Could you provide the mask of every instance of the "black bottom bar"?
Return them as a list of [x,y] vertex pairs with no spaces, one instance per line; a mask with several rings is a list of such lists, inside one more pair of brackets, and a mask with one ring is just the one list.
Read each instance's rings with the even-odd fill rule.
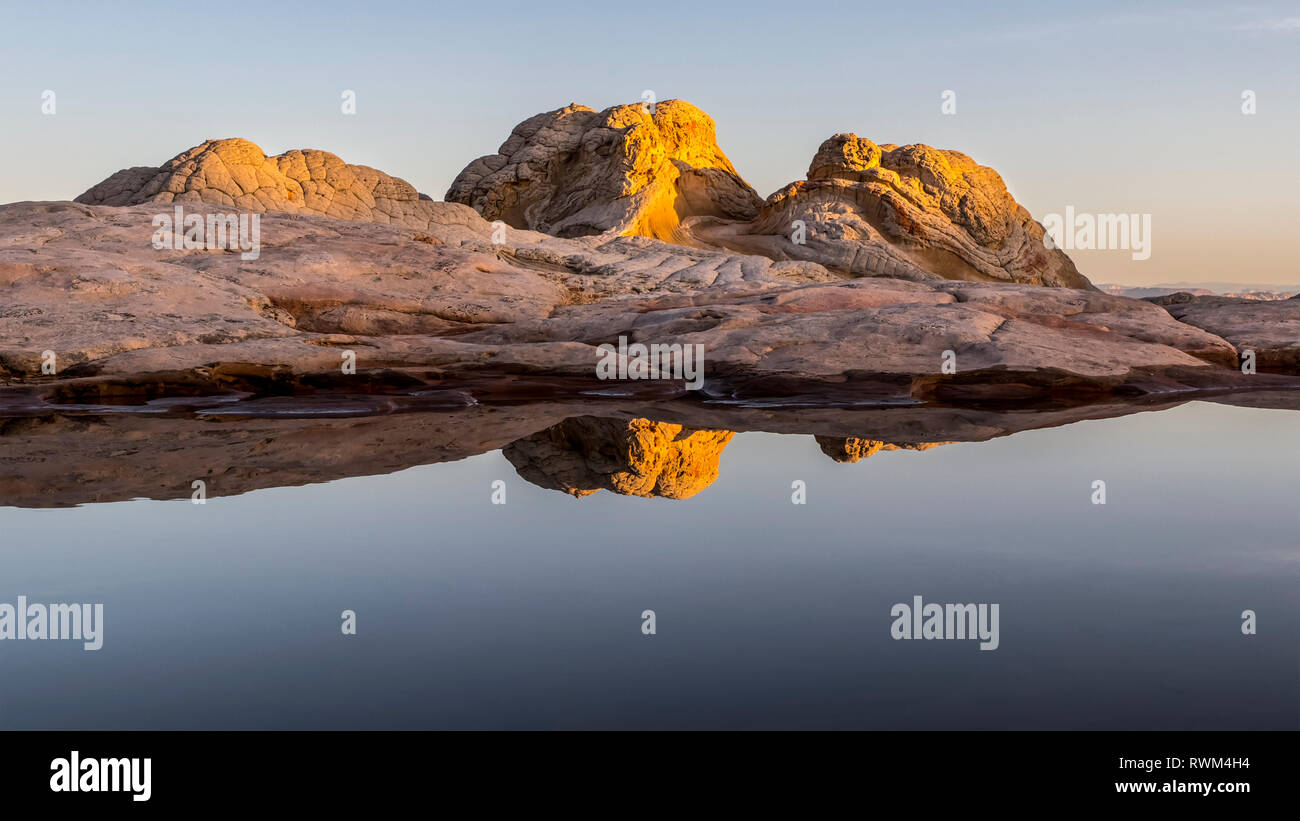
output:
[[[1259,800],[1287,801],[1295,797],[1296,733],[991,733],[506,733],[50,732],[6,734],[0,764],[6,801],[69,809],[252,808],[283,806],[299,809],[379,806],[464,800],[484,808],[521,802],[532,807],[599,805],[608,810],[633,805],[688,806],[695,795],[740,806],[792,800],[818,806],[837,796],[861,805],[881,798],[982,807],[1105,805],[1184,806],[1193,801],[1223,811]],[[79,778],[76,792],[70,789],[74,750]]]

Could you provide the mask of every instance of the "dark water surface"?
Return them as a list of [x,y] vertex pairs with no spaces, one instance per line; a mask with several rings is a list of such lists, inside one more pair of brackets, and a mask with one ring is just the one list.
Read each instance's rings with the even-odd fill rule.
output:
[[[0,508],[0,601],[103,602],[105,617],[103,649],[88,653],[75,641],[0,641],[0,728],[1300,728],[1300,414],[1193,403],[1172,409],[917,451],[880,452],[856,464],[835,463],[809,437],[742,432],[723,451],[718,481],[690,499],[635,498],[604,491],[579,499],[528,484],[498,452],[375,476],[191,502],[130,501],[62,509]],[[999,604],[999,648],[982,652],[975,641],[893,640],[891,606],[924,601]],[[340,612],[356,611],[358,635],[341,635]],[[1243,636],[1241,613],[1257,613],[1258,634]],[[641,613],[655,610],[657,634],[643,636]],[[505,481],[507,504],[491,504],[493,480]],[[793,481],[806,482],[807,504],[791,504]],[[1107,482],[1107,504],[1091,504],[1096,479]]]

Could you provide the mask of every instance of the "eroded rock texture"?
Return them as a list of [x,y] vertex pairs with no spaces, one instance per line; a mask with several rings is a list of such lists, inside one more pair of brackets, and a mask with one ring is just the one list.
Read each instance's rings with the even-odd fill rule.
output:
[[676,99],[653,105],[618,105],[599,112],[577,104],[535,116],[518,125],[496,154],[478,158],[461,172],[447,193],[446,200],[472,206],[487,219],[567,238],[609,232],[681,242],[689,238],[678,227],[683,218],[702,215],[752,220],[763,201],[740,176],[716,143],[714,120],[693,105]]
[[142,167],[123,169],[79,196],[75,201],[83,204],[124,206],[146,203],[202,203],[256,212],[310,213],[342,219],[421,226],[428,222],[431,202],[406,181],[366,166],[348,164],[332,153],[316,150],[294,150],[268,158],[260,147],[246,139],[208,140],[156,168]]
[[880,145],[852,134],[837,134],[820,145],[805,180],[790,184],[762,203],[717,146],[713,120],[689,103],[668,100],[650,114],[639,105],[617,106],[599,113],[577,104],[521,122],[497,154],[475,160],[455,179],[446,199],[472,206],[486,218],[565,237],[601,233],[648,236],[683,244],[726,249],[775,259],[813,261],[842,276],[881,276],[917,280],[948,279],[1004,282],[1088,289],[1093,287],[1062,251],[1044,247],[1044,229],[1012,198],[998,173],[961,153],[917,145]]
[[884,276],[915,280],[946,279],[1007,282],[1084,289],[1092,287],[1062,250],[1044,247],[1044,229],[1012,198],[998,173],[957,152],[940,150],[923,145],[881,146],[852,134],[838,134],[823,143],[811,163],[807,179],[793,183],[767,199],[757,219],[745,224],[700,219],[693,227],[693,235],[704,242],[779,259],[808,259],[853,276]]

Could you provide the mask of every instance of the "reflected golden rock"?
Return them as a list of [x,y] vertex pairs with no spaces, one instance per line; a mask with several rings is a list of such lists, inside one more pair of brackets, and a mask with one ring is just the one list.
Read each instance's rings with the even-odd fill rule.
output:
[[892,443],[878,440],[851,437],[845,438],[818,436],[814,437],[822,451],[834,461],[844,463],[855,463],[880,451],[910,450],[921,451],[927,450],[953,442]]
[[571,418],[540,432],[511,443],[501,451],[525,480],[544,488],[559,490],[579,498],[605,489],[624,495],[686,499],[698,493],[717,479],[719,456],[734,434],[723,430],[702,430],[644,419],[624,420],[585,416]]

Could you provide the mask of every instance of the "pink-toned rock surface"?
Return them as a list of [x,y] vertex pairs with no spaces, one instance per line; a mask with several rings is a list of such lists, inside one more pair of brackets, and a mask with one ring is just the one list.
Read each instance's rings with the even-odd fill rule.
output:
[[[254,262],[229,251],[153,249],[150,205],[119,208],[62,203],[0,206],[0,375],[12,383],[83,378],[138,379],[147,374],[178,374],[201,382],[239,375],[294,382],[311,373],[338,377],[341,350],[354,350],[359,370],[422,368],[445,374],[525,373],[595,380],[596,345],[618,340],[704,345],[706,393],[789,391],[802,384],[862,389],[866,395],[923,396],[973,382],[1110,390],[1169,379],[1175,384],[1218,384],[1237,356],[1231,344],[1176,320],[1157,305],[1088,291],[945,281],[921,283],[890,279],[819,280],[814,267],[679,247],[642,238],[591,237],[568,240],[514,230],[507,245],[490,242],[491,226],[461,206],[442,204],[423,232],[377,224],[270,212],[262,217],[263,249]],[[40,371],[45,350],[55,353],[59,371],[52,377]],[[941,374],[945,350],[955,355],[956,374]]]
[[1194,296],[1180,293],[1151,299],[1153,303],[1161,305],[1173,316],[1183,322],[1228,340],[1241,352],[1254,351],[1257,368],[1292,373],[1300,372],[1300,296],[1282,300],[1259,300],[1221,296]]

